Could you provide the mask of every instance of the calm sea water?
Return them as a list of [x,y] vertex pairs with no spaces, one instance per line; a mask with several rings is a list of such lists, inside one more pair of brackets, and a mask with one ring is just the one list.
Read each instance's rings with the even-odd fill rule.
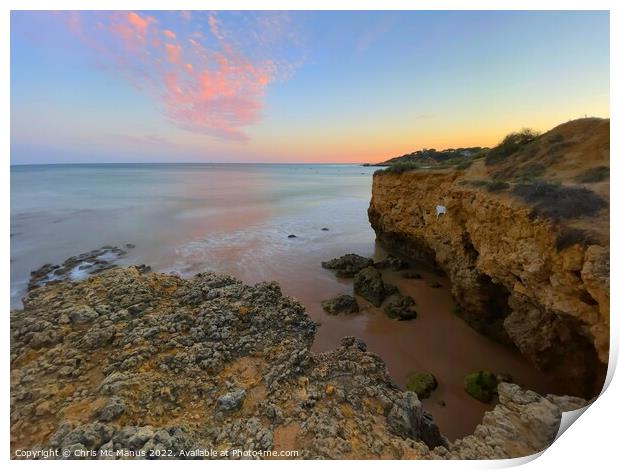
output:
[[[174,272],[187,276],[207,269],[231,274],[248,283],[276,279],[285,294],[298,298],[310,316],[320,323],[313,347],[315,351],[337,348],[342,337],[350,335],[366,340],[369,349],[383,357],[395,382],[404,385],[408,374],[415,370],[435,373],[440,386],[423,404],[433,415],[443,434],[453,439],[472,432],[490,406],[478,402],[463,391],[463,378],[469,371],[482,369],[510,373],[519,384],[540,392],[561,392],[516,352],[477,333],[452,313],[454,309],[449,280],[419,266],[415,269],[424,276],[419,280],[405,280],[397,273],[385,273],[387,280],[415,299],[419,318],[410,322],[391,321],[384,312],[362,301],[359,315],[331,316],[324,313],[319,301],[352,290],[351,279],[337,279],[332,272],[321,268],[321,261],[352,252],[379,259],[385,254],[376,245],[366,212],[369,204],[373,169],[352,165],[285,165],[177,164],[173,165],[68,165],[11,167],[11,303],[18,308],[31,271],[46,263],[60,263],[68,257],[107,245],[136,244],[118,264],[149,264],[155,271]],[[431,281],[443,284],[439,289],[429,287]]]
[[[11,299],[13,307],[19,305],[31,271],[46,263],[59,263],[70,256],[106,245],[122,246],[128,242],[137,245],[120,264],[146,263],[158,271],[175,272],[187,275],[206,270],[229,272],[248,282],[269,279],[297,277],[300,271],[307,270],[308,255],[314,253],[324,257],[341,249],[371,251],[374,237],[368,223],[366,212],[370,196],[372,170],[354,165],[146,164],[118,165],[54,165],[16,166],[11,168]],[[289,239],[288,234],[295,234],[297,238]]]

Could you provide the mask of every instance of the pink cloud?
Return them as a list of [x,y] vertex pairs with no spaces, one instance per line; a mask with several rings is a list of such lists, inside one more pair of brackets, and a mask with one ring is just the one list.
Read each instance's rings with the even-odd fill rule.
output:
[[[158,19],[136,12],[80,12],[78,18],[73,12],[66,20],[69,27],[86,45],[95,50],[101,67],[127,80],[138,89],[148,93],[156,100],[167,117],[179,127],[189,131],[213,136],[220,139],[241,141],[248,140],[243,128],[260,121],[265,89],[279,78],[280,70],[288,70],[289,64],[269,55],[270,44],[283,39],[272,31],[265,31],[264,40],[257,42],[255,37],[262,37],[260,31],[272,23],[258,21],[249,45],[241,43],[246,36],[243,30],[234,36],[215,13],[207,13],[208,35],[204,35],[195,28],[187,28],[187,34],[176,28],[174,32],[162,17]],[[184,21],[193,21],[196,16],[180,14]]]
[[176,64],[180,63],[181,59],[181,45],[167,44],[165,46],[168,57],[168,59],[171,63]]
[[133,12],[129,12],[127,15],[127,19],[130,24],[134,27],[137,32],[143,36],[146,36],[147,30],[150,23],[154,22],[154,19],[151,17],[142,17],[137,13]]

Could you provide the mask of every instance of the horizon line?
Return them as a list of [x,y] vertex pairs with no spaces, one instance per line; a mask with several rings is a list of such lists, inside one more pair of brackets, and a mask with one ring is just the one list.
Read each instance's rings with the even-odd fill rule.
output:
[[362,165],[367,164],[374,165],[378,163],[370,162],[190,162],[184,161],[186,162],[74,162],[34,163],[11,163],[9,167],[24,166],[48,166],[71,165],[155,165],[184,165],[225,164],[248,165]]

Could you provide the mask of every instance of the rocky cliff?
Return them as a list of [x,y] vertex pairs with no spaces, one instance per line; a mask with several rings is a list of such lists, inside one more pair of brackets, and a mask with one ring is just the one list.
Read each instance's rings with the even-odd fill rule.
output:
[[341,348],[318,355],[309,351],[316,327],[298,302],[283,295],[275,282],[247,286],[228,276],[205,272],[190,279],[148,272],[142,267],[110,269],[78,283],[65,281],[32,290],[24,299],[24,309],[11,312],[11,449],[13,458],[346,458],[505,458],[531,454],[548,447],[558,429],[562,410],[583,406],[583,400],[540,396],[510,384],[499,384],[500,403],[473,435],[452,444],[446,441],[414,393],[402,391],[392,383],[382,360],[353,337],[343,338]]
[[[554,375],[569,393],[590,397],[599,392],[606,372],[609,334],[609,120],[584,119],[564,124],[515,148],[504,145],[460,168],[418,169],[403,172],[379,171],[374,176],[369,218],[379,240],[401,256],[434,264],[450,276],[454,296],[461,307],[460,312],[473,326],[496,338],[513,344],[540,368]],[[445,206],[445,214],[438,214],[437,206]]]

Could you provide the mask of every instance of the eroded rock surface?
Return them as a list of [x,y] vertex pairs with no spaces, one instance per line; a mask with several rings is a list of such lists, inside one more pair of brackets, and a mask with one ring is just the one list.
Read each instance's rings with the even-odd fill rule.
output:
[[352,278],[360,271],[365,268],[373,265],[373,260],[356,254],[350,253],[328,261],[322,262],[322,267],[335,271],[337,277],[346,278]]
[[352,296],[347,294],[341,294],[331,299],[325,300],[321,302],[322,308],[328,313],[333,315],[344,314],[351,314],[359,312],[359,306],[356,299]]
[[[233,452],[255,452],[251,457],[269,457],[267,451],[299,450],[298,458],[447,458],[458,455],[478,457],[512,455],[512,450],[493,449],[494,454],[483,444],[467,448],[460,444],[453,451],[414,393],[401,390],[390,379],[383,361],[356,338],[346,337],[338,349],[316,355],[309,350],[317,327],[298,302],[283,295],[275,282],[248,286],[227,275],[203,273],[186,280],[174,275],[147,273],[134,267],[110,269],[79,283],[61,283],[32,290],[24,299],[24,309],[11,312],[11,449],[66,449],[77,451],[111,452],[113,458],[185,458],[206,457],[195,449],[228,449],[230,459],[242,456]],[[532,448],[557,431],[558,403],[576,404],[573,397],[556,397],[554,402],[539,398],[529,400],[551,417],[534,423],[537,438],[527,442]],[[510,434],[516,440],[529,439],[529,422],[521,422],[511,401],[502,402],[517,426]]]
[[[67,259],[60,265],[46,264],[31,273],[31,278],[28,285],[28,291],[45,285],[49,283],[53,283],[65,281],[79,281],[84,279],[93,274],[115,267],[114,262],[126,255],[126,251],[118,247],[112,246],[104,246],[104,247],[74,256]],[[130,249],[136,246],[128,242],[125,247]]]
[[585,400],[574,398],[559,399],[552,395],[543,397],[533,392],[524,390],[517,385],[504,382],[498,385],[499,403],[492,411],[485,413],[482,424],[477,427],[474,434],[455,441],[448,449],[439,447],[432,452],[437,458],[460,459],[500,459],[521,457],[533,454],[546,449],[553,441],[559,428],[562,412],[575,410],[586,405]]

